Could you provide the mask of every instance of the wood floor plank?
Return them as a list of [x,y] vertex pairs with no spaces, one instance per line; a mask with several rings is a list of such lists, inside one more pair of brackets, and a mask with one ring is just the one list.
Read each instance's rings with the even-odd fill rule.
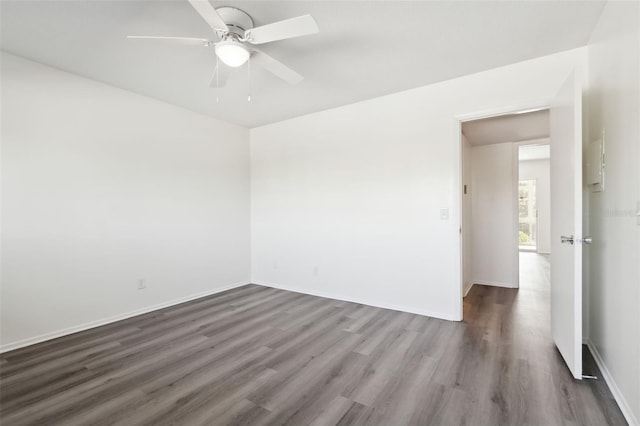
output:
[[312,426],[332,426],[338,423],[338,422],[348,411],[353,403],[352,401],[342,396],[336,397],[327,404],[313,420],[310,424]]
[[[282,425],[494,425],[498,424],[549,425],[621,425],[626,423],[604,381],[575,381],[550,338],[548,259],[530,252],[523,257],[525,276],[519,290],[475,285],[464,301],[465,322],[459,323],[254,285],[246,286],[0,355],[0,422],[4,425]],[[584,353],[585,372],[602,377],[588,351]]]

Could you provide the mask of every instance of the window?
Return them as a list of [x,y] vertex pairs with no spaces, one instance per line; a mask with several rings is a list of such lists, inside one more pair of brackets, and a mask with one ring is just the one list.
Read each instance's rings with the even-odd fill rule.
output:
[[537,217],[536,200],[536,180],[521,180],[519,183],[519,244],[521,248],[530,249],[535,249],[536,245],[536,221]]

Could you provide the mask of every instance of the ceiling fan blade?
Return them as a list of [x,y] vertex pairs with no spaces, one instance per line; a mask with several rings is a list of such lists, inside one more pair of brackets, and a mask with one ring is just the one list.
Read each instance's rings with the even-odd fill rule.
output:
[[259,44],[306,35],[318,33],[319,29],[317,23],[311,15],[302,16],[269,24],[251,29],[246,31],[245,36],[251,44]]
[[198,46],[206,46],[214,42],[210,40],[202,38],[180,37],[151,36],[127,36],[128,39],[141,39],[150,40],[167,41],[179,44]]
[[254,54],[252,55],[250,60],[252,65],[253,64],[260,66],[290,84],[294,85],[302,81],[304,77],[285,65],[263,52],[258,50],[254,50]]
[[201,16],[214,31],[218,30],[229,31],[227,26],[215,9],[207,0],[188,0],[191,5]]
[[228,79],[229,74],[228,72],[228,68],[223,65],[218,63],[215,69],[214,68],[214,73],[209,85],[212,88],[217,88],[225,86]]

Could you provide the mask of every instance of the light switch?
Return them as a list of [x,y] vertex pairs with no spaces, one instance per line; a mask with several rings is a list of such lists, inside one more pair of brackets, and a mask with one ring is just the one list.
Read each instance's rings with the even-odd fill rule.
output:
[[448,220],[449,218],[449,209],[447,208],[441,208],[440,211],[440,219],[443,220]]

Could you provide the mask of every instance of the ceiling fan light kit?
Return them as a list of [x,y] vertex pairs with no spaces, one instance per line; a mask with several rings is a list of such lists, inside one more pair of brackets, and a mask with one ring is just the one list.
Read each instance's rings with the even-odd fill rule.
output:
[[250,58],[250,51],[241,43],[233,39],[229,39],[220,42],[215,45],[215,52],[219,59],[225,64],[230,67],[240,67]]
[[[218,59],[228,67],[235,68],[242,66],[252,57],[252,62],[275,75],[290,84],[296,84],[304,78],[292,69],[263,52],[250,46],[312,34],[319,33],[317,24],[311,15],[305,15],[257,27],[254,27],[254,22],[250,15],[243,11],[234,7],[220,7],[216,9],[206,0],[187,0],[209,26],[220,41],[188,37],[140,36],[127,36],[133,39],[154,39],[208,47],[215,46],[215,52]],[[214,79],[218,88],[222,69],[218,65],[215,70]]]

